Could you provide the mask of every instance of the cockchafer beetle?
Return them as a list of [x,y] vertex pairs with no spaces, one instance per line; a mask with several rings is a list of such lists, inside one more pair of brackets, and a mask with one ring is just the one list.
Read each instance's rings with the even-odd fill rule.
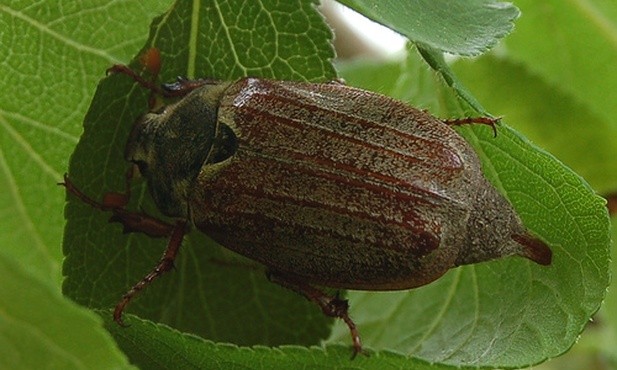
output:
[[[477,154],[450,125],[473,123],[496,125],[492,118],[471,118],[443,121],[392,98],[337,83],[313,83],[269,80],[249,77],[230,82],[210,79],[190,80],[178,78],[177,83],[157,86],[124,65],[115,65],[108,71],[126,74],[154,93],[177,101],[142,116],[135,124],[126,146],[125,159],[138,167],[160,212],[177,220],[174,225],[127,209],[132,169],[127,173],[127,193],[106,193],[102,202],[95,201],[80,191],[66,176],[63,184],[69,192],[97,209],[113,212],[112,220],[122,223],[127,231],[142,232],[154,237],[170,237],[167,247],[158,265],[124,295],[114,310],[114,320],[122,325],[122,312],[133,297],[159,276],[171,268],[189,224],[193,225],[223,246],[264,265],[270,280],[300,293],[319,306],[326,315],[343,319],[350,329],[355,355],[362,350],[358,330],[349,316],[347,300],[325,294],[319,287],[366,290],[402,290],[429,284],[453,267],[514,255],[522,256],[542,265],[550,265],[552,254],[548,246],[526,230],[513,208],[484,177]],[[156,49],[147,63],[156,74],[160,65]]]

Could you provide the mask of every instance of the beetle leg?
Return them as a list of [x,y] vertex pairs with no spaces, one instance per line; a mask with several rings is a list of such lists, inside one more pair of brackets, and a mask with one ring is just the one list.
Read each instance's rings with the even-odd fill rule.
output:
[[459,118],[443,120],[444,123],[451,126],[459,125],[472,124],[482,124],[487,125],[492,127],[494,134],[496,138],[497,134],[496,124],[501,121],[501,117],[494,118],[490,117],[467,117],[465,118]]
[[199,79],[193,80],[182,77],[178,77],[176,82],[167,84],[159,85],[142,77],[128,66],[119,64],[116,64],[106,70],[107,74],[118,73],[125,74],[131,78],[141,86],[149,90],[156,95],[168,98],[177,98],[185,96],[192,91],[207,84],[215,85],[220,83],[220,80],[210,79]]
[[147,80],[128,66],[120,64],[114,65],[106,70],[106,74],[118,73],[127,75],[141,86],[151,91],[152,94],[149,100],[149,105],[152,110],[156,104],[155,96],[159,96],[169,98],[176,98],[183,97],[192,91],[207,84],[216,85],[220,84],[221,80],[211,79],[197,79],[193,80],[182,77],[178,77],[175,83],[159,85],[155,83],[161,67],[161,60],[160,51],[155,48],[150,48],[140,57],[140,61],[144,68],[149,71],[152,76],[152,80]]
[[106,193],[103,202],[97,202],[82,192],[69,180],[68,175],[64,174],[64,182],[58,184],[65,187],[69,193],[74,195],[83,202],[101,211],[109,211],[113,213],[110,222],[118,222],[122,224],[125,232],[140,232],[152,237],[169,237],[169,242],[161,259],[154,269],[128,291],[116,306],[114,310],[114,319],[118,324],[123,325],[122,312],[135,295],[145,288],[155,279],[172,268],[183,238],[187,230],[187,220],[177,221],[174,226],[144,213],[132,212],[125,209],[130,193],[130,179],[133,175],[131,170],[127,174],[127,193]]
[[[160,220],[143,212],[133,212],[129,211],[124,208],[128,202],[130,191],[124,194],[111,192],[104,195],[102,203],[91,198],[82,192],[69,180],[68,175],[64,174],[64,182],[58,184],[65,187],[69,193],[74,195],[83,202],[98,210],[113,212],[109,222],[118,222],[123,225],[125,233],[134,232],[140,232],[152,237],[167,237],[172,236],[175,226]],[[127,173],[127,187],[129,179],[131,172]]]
[[151,284],[153,280],[157,278],[174,267],[174,262],[187,229],[187,220],[180,220],[182,221],[177,221],[173,229],[167,246],[163,255],[154,269],[141,280],[131,288],[128,292],[124,294],[122,298],[115,307],[113,316],[114,320],[121,326],[125,326],[125,325],[122,319],[122,314],[124,310],[129,303],[138,293]]
[[346,81],[342,77],[338,77],[338,78],[333,79],[327,82],[329,84],[340,85],[345,86],[347,85]]
[[160,50],[154,47],[151,47],[142,54],[139,58],[140,63],[153,77],[153,81],[156,79],[160,71],[162,62],[161,61],[161,57]]
[[217,85],[221,83],[221,81],[216,79],[208,79],[210,78],[198,79],[192,80],[185,77],[179,76],[174,83],[168,83],[162,85],[162,90],[166,97],[182,97],[186,95],[192,91],[201,87],[205,85]]
[[[110,192],[104,193],[102,204],[103,204],[111,208],[124,208],[128,203],[130,199],[131,191],[131,181],[133,177],[134,173],[134,166],[130,166],[125,175],[125,193]],[[65,175],[65,181],[68,179]],[[73,185],[73,189],[78,190],[74,187]]]
[[167,96],[160,86],[155,83],[151,81],[147,80],[138,74],[129,67],[125,65],[116,64],[106,70],[106,74],[112,74],[119,73],[127,75],[140,85],[145,88],[151,91],[155,94],[162,96]]
[[350,331],[353,345],[353,350],[352,359],[359,353],[362,353],[362,347],[361,340],[358,329],[348,313],[349,304],[347,300],[339,298],[338,293],[334,297],[328,295],[322,291],[304,282],[289,278],[281,274],[277,274],[276,272],[268,271],[267,276],[269,280],[286,288],[294,291],[304,296],[309,300],[319,306],[326,316],[338,318],[342,319],[347,325]]

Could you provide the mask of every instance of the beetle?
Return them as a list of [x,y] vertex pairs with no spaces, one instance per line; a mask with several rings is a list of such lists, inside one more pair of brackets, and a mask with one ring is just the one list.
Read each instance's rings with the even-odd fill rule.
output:
[[[112,220],[121,223],[126,231],[170,238],[166,250],[156,267],[125,294],[114,309],[114,320],[122,325],[122,313],[133,297],[171,267],[190,225],[205,233],[223,246],[264,265],[270,280],[301,294],[319,306],[326,315],[343,319],[350,329],[355,355],[363,348],[357,328],[348,314],[348,301],[325,293],[322,287],[376,291],[410,289],[430,283],[454,267],[518,254],[543,266],[552,263],[552,249],[526,229],[510,204],[484,177],[479,160],[473,149],[451,126],[477,122],[495,127],[496,119],[480,117],[444,121],[395,99],[338,83],[310,83],[246,77],[234,81],[178,79],[176,83],[159,86],[124,65],[114,65],[108,72],[125,74],[155,94],[174,101],[145,114],[136,121],[126,145],[125,159],[134,165],[127,173],[127,192],[105,194],[101,203],[84,194],[65,176],[63,184],[68,192],[95,208],[113,213]],[[134,166],[145,179],[156,206],[164,215],[176,220],[173,224],[126,208]],[[158,74],[157,52],[147,64]]]

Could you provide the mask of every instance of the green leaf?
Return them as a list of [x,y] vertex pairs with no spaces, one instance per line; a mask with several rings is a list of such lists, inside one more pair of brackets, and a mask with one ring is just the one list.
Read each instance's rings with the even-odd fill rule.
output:
[[455,54],[468,56],[477,55],[493,47],[498,40],[510,33],[513,27],[513,22],[519,15],[518,9],[510,4],[493,0],[475,0],[461,1],[439,0],[383,0],[378,2],[367,0],[338,0],[340,2],[373,20],[394,30],[407,37],[416,44]]
[[88,369],[131,368],[109,334],[101,327],[102,320],[96,315],[76,305],[60,295],[56,287],[48,282],[44,282],[36,278],[3,252],[0,256],[0,275],[2,279],[0,286],[0,369]]
[[[614,159],[617,154],[617,106],[614,102],[617,74],[612,66],[617,59],[617,48],[608,23],[603,20],[605,16],[611,14],[608,3],[596,2],[555,4],[551,1],[539,6],[521,2],[526,16],[521,18],[517,29],[500,52],[477,62],[465,61],[458,62],[457,73],[491,111],[507,117],[509,123],[539,145],[549,150],[584,177],[598,192],[605,193],[617,190],[617,173]],[[567,43],[559,42],[564,38],[569,38]],[[550,19],[551,26],[547,27],[546,19]],[[538,33],[548,36],[537,38]]]
[[[194,2],[178,1],[169,12],[154,21],[148,45],[160,48],[163,58],[162,81],[169,81],[178,75],[193,75],[226,78],[234,78],[247,73],[281,79],[330,80],[337,76],[328,61],[334,55],[330,43],[331,33],[315,9],[315,1],[290,2],[267,1],[257,2]],[[186,238],[176,264],[176,273],[170,273],[154,283],[152,287],[129,307],[128,312],[169,324],[178,329],[219,341],[229,341],[239,344],[313,344],[328,335],[330,321],[317,308],[295,294],[268,282],[262,269],[236,262],[226,263],[230,256],[196,230]],[[166,240],[154,240],[142,235],[122,235],[119,224],[107,224],[108,215],[95,211],[69,196],[64,246],[66,255],[64,292],[78,302],[91,308],[108,308],[113,306],[129,288],[154,268],[165,246]],[[125,143],[135,119],[147,109],[147,94],[125,75],[115,75],[101,81],[84,124],[84,133],[72,157],[69,172],[72,180],[85,192],[96,198],[109,191],[124,191],[124,175],[128,165],[123,156]],[[151,213],[157,214],[143,184],[136,183],[132,190],[134,203],[130,209],[142,208]]]
[[164,81],[170,81],[177,76],[198,77],[205,76],[227,80],[249,75],[253,76],[293,80],[324,81],[337,77],[330,61],[334,56],[330,43],[331,32],[315,9],[315,1],[297,0],[280,3],[270,0],[255,3],[237,0],[231,1],[177,2],[168,13],[156,19],[152,27],[148,45],[160,48],[163,54],[164,67],[160,77]]
[[145,32],[152,17],[164,8],[162,0],[148,2],[148,7],[133,1],[89,1],[85,4],[76,2],[36,2],[24,0],[20,1],[3,1],[0,5],[0,86],[3,92],[0,98],[0,207],[0,233],[3,243],[3,250],[22,263],[27,270],[45,280],[50,279],[60,286],[62,256],[61,245],[63,220],[61,212],[65,196],[56,184],[60,180],[68,165],[68,159],[78,140],[82,121],[97,82],[108,65],[127,59],[145,41]]
[[[617,71],[613,66],[617,60],[616,23],[617,8],[615,2],[607,1],[566,2],[554,1],[541,2],[517,1],[524,14],[512,35],[494,55],[486,56],[475,62],[457,62],[456,72],[491,111],[507,117],[507,121],[539,145],[545,147],[584,177],[601,194],[613,193],[617,188],[616,148],[617,106],[615,102]],[[563,358],[563,362],[573,368],[588,368],[589,366],[576,366],[581,360],[591,362],[608,358],[613,367],[617,364],[617,333],[614,289],[609,287],[604,306],[594,318],[594,322],[582,335],[582,342]],[[612,261],[616,258],[613,244]],[[613,218],[613,235],[616,229]],[[553,368],[560,368],[559,363]]]
[[[353,292],[349,294],[352,315],[361,330],[365,344],[373,348],[388,348],[436,362],[460,366],[519,367],[536,363],[561,354],[572,346],[592,314],[598,310],[608,284],[608,263],[609,225],[603,200],[595,195],[585,182],[550,156],[535,148],[506,126],[500,125],[496,139],[488,127],[468,127],[461,131],[477,150],[487,176],[510,200],[527,226],[551,245],[554,253],[554,262],[548,269],[520,259],[513,258],[458,268],[431,284],[408,292],[378,293]],[[438,111],[450,110],[451,114],[467,110],[476,103],[456,80],[447,67],[433,54],[431,62],[460,93],[455,97],[415,58],[399,66],[401,77],[393,90],[384,92],[408,99],[417,107],[435,109],[434,102],[440,102]],[[370,76],[381,75],[380,66],[356,66],[342,74],[350,82],[371,89],[375,80]],[[337,325],[331,341],[344,341],[349,335],[344,325]],[[394,65],[388,65],[385,74],[391,76]],[[433,89],[433,106],[426,104]],[[362,76],[368,76],[369,84],[363,85]]]
[[[605,353],[609,356],[613,366],[617,366],[617,317],[615,314],[617,311],[617,292],[613,289],[609,289],[606,298],[605,303],[600,313],[602,314],[598,319],[603,320],[607,323],[606,337],[601,338],[602,340],[600,344],[603,348]],[[617,218],[613,214],[612,221],[612,251],[611,256],[612,261],[617,260],[617,250],[616,246],[617,236]],[[612,263],[612,275],[613,277],[617,275],[617,264]]]
[[227,369],[232,368],[255,369],[291,369],[300,367],[311,369],[394,369],[411,368],[419,370],[452,370],[456,368],[429,364],[421,360],[405,358],[404,356],[390,352],[371,353],[367,355],[359,355],[354,360],[350,359],[351,352],[348,346],[331,346],[326,349],[317,347],[284,346],[273,348],[258,346],[250,348],[227,344],[215,343],[192,335],[182,334],[162,324],[157,325],[140,319],[133,319],[131,328],[127,329],[119,328],[114,322],[108,322],[108,327],[123,348],[132,353],[134,360],[146,369]]
[[[465,128],[461,130],[478,151],[488,177],[515,205],[526,225],[552,245],[556,260],[551,267],[543,268],[515,258],[457,269],[431,285],[405,293],[350,293],[352,311],[368,348],[380,350],[367,359],[361,356],[350,366],[383,368],[384,364],[397,368],[427,365],[422,361],[385,352],[389,348],[436,363],[429,368],[450,368],[446,364],[461,366],[525,366],[559,354],[570,348],[591,314],[597,310],[608,282],[608,222],[602,203],[581,180],[544,152],[537,150],[504,125],[495,139],[488,127]],[[157,46],[163,51],[163,81],[171,80],[175,75],[208,76],[229,79],[246,74],[284,79],[326,81],[337,77],[331,66],[330,32],[315,11],[311,0],[288,2],[179,2],[154,22],[148,46]],[[316,344],[329,333],[330,320],[302,298],[267,282],[260,268],[236,258],[195,231],[185,240],[174,271],[159,279],[127,309],[129,313],[216,341],[245,345]],[[140,235],[121,235],[119,225],[106,223],[107,216],[71,198],[66,210],[67,224],[65,235],[65,293],[81,304],[99,309],[108,321],[109,311],[122,294],[154,267],[165,245],[165,240],[153,240]],[[205,341],[128,315],[129,329],[107,324],[130,359],[142,367],[217,366],[207,361],[221,357],[221,366],[266,367],[289,363],[296,365],[349,367],[349,334],[346,328],[338,328],[333,336],[346,346],[329,345],[325,350],[292,347],[248,349]],[[135,119],[147,109],[147,93],[120,74],[102,80],[84,124],[84,133],[70,162],[70,177],[84,192],[96,198],[109,191],[123,191],[126,163],[123,158],[124,144]],[[446,83],[427,72],[426,65],[410,59],[396,78],[396,66],[389,64],[384,70],[390,92],[405,93],[416,105],[449,117],[484,111],[472,95],[463,89],[438,53],[426,43],[422,49],[423,55]],[[158,215],[143,184],[136,183],[130,207]],[[349,75],[347,81],[362,81],[362,75]],[[379,77],[381,68],[368,70]]]
[[[604,193],[617,189],[617,161],[612,160],[617,157],[617,121],[614,117],[608,122],[603,115],[598,115],[587,105],[560,89],[550,85],[543,79],[531,74],[524,66],[515,64],[508,58],[498,58],[494,56],[486,56],[477,61],[458,61],[455,67],[458,76],[474,91],[474,95],[485,104],[490,111],[505,116],[508,122],[523,133],[532,141],[541,145],[586,179],[597,191]],[[614,107],[606,107],[613,110],[617,113]]]
[[541,76],[551,85],[556,86],[579,102],[583,103],[595,115],[617,127],[617,104],[617,75],[614,71],[617,60],[617,2],[601,0],[564,2],[560,0],[547,0],[540,4],[534,0],[516,0],[524,15],[517,24],[516,31],[505,42],[504,52],[514,61],[525,65],[533,74]]

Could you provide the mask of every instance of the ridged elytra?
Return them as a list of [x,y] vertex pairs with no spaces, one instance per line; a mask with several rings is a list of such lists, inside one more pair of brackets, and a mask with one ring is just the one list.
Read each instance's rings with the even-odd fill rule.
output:
[[[546,244],[528,232],[509,203],[484,177],[476,152],[451,126],[469,123],[496,124],[491,118],[469,118],[443,121],[395,99],[338,83],[311,83],[248,78],[231,81],[179,79],[176,83],[160,87],[120,64],[109,71],[126,74],[154,93],[174,101],[139,118],[126,144],[125,159],[138,167],[160,212],[176,220],[173,224],[127,208],[129,189],[124,193],[107,193],[99,203],[81,192],[66,176],[64,184],[69,192],[95,208],[113,213],[112,220],[122,223],[126,231],[170,238],[163,257],[154,269],[124,295],[114,311],[114,319],[122,325],[122,313],[132,298],[171,267],[190,224],[225,247],[264,265],[271,281],[296,291],[318,305],[326,315],[343,319],[350,328],[355,354],[361,351],[360,335],[348,312],[348,301],[325,294],[319,287],[367,290],[392,290],[409,289],[430,283],[454,267],[514,255],[525,257],[541,265],[550,265],[552,253]],[[152,52],[143,63],[156,74],[160,66],[157,52]],[[127,174],[127,188],[132,176],[132,167]]]

